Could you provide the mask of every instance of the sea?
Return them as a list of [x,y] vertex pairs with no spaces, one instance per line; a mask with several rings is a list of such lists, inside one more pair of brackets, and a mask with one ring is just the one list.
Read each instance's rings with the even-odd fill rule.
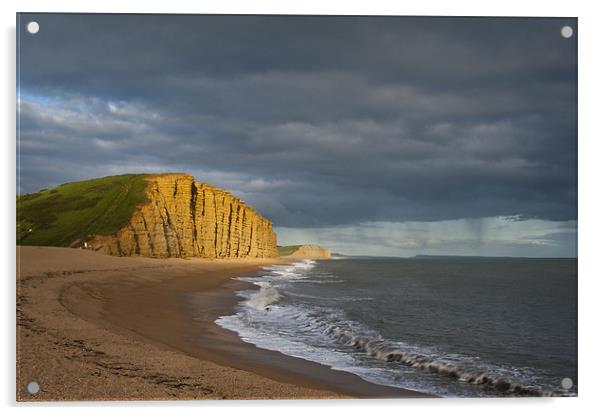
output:
[[253,284],[252,288],[238,292],[240,300],[234,314],[218,317],[216,324],[237,334],[242,340],[262,348],[326,365],[334,369],[351,372],[372,383],[424,392],[444,397],[577,396],[577,259],[565,259],[431,257],[399,258],[372,258],[348,257],[334,260],[300,260],[292,264],[267,267],[257,274],[238,278]]

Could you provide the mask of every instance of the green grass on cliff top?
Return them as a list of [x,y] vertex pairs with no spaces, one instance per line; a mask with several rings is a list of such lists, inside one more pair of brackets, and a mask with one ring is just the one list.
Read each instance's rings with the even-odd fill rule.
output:
[[145,174],[128,174],[62,184],[52,189],[43,189],[36,193],[17,195],[17,243],[23,245],[56,246],[70,246],[79,245],[93,235],[107,235],[115,233],[128,222],[136,206],[146,201],[145,191],[147,183]]
[[292,245],[290,246],[279,246],[277,247],[279,256],[287,256],[292,254],[303,245]]

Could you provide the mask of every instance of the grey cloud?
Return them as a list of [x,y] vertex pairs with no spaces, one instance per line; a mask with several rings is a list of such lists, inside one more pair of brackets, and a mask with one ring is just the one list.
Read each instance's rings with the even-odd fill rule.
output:
[[577,23],[571,19],[484,19],[218,16],[88,15],[24,14],[21,19],[38,19],[44,36],[21,35],[21,82],[20,187],[24,193],[71,180],[125,172],[184,171],[237,193],[281,227],[327,226],[375,221],[431,221],[498,216],[567,220],[576,219],[576,43],[558,36],[561,25]]

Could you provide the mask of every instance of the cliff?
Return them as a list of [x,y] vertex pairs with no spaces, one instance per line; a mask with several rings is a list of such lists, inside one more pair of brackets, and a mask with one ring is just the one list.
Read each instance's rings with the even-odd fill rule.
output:
[[138,255],[152,257],[193,257],[216,258],[277,257],[276,238],[271,222],[261,216],[239,199],[228,192],[205,183],[196,182],[193,176],[185,174],[146,175],[147,186],[145,190],[146,201],[135,208],[127,224],[111,235],[96,235],[87,241],[87,247],[112,255],[123,256]]
[[330,251],[318,245],[296,245],[298,246],[279,247],[280,256],[284,258],[307,259],[330,259],[332,255]]

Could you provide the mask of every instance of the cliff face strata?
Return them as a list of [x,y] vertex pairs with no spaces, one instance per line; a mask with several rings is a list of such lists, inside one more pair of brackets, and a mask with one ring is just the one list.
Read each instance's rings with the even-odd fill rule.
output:
[[330,259],[332,256],[331,251],[328,250],[318,245],[300,245],[292,254],[282,257],[284,258],[307,259]]
[[87,243],[92,248],[112,255],[123,256],[138,255],[152,257],[193,257],[218,258],[277,257],[276,238],[271,222],[261,216],[239,199],[228,192],[204,183],[197,182],[192,176],[184,174],[166,174],[148,177],[149,184],[146,191],[148,202],[137,208],[128,223],[114,235],[106,236],[96,236]]

